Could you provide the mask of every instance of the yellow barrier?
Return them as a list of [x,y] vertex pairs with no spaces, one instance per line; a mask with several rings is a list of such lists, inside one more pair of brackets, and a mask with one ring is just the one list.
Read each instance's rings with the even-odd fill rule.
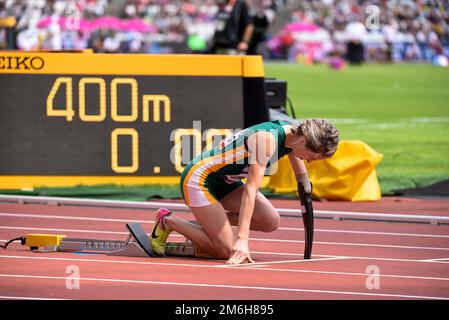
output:
[[[381,199],[381,189],[377,178],[375,169],[384,156],[378,153],[362,141],[341,141],[335,154],[331,158],[306,164],[309,174],[310,179],[313,184],[313,194],[318,197],[333,200],[360,201],[375,201]],[[295,178],[287,157],[284,157],[279,163],[278,171],[271,178],[268,187],[277,193],[296,193],[296,183]]]

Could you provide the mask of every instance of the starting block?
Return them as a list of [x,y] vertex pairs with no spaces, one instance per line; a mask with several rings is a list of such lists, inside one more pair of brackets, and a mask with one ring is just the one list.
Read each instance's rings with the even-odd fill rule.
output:
[[[145,257],[156,257],[149,243],[147,234],[140,224],[136,223],[129,223],[125,225],[130,233],[126,240],[110,240],[86,238],[68,238],[64,235],[36,234],[26,234],[24,244],[29,247],[33,252],[81,252],[104,253],[110,256]],[[193,243],[188,241],[180,243],[174,242],[167,242],[165,248],[165,255],[170,256],[186,256],[206,258],[212,258],[214,257],[198,249]]]

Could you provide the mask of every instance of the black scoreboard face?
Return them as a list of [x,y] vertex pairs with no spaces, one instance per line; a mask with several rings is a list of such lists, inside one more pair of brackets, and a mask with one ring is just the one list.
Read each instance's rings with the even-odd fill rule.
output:
[[[185,63],[178,57],[170,64],[170,56],[128,55],[106,55],[67,53],[27,54],[30,58],[20,65],[18,58],[25,54],[16,53],[8,59],[8,52],[0,53],[0,179],[16,177],[25,181],[39,180],[33,185],[45,185],[45,177],[80,177],[79,183],[83,183],[83,177],[162,177],[179,176],[188,160],[223,137],[244,126],[243,111],[243,71],[228,71],[237,65],[235,57],[204,57],[202,66],[195,69],[195,65],[202,62],[196,57],[184,56]],[[184,149],[186,142],[191,142],[191,148]],[[34,60],[34,67],[30,62],[34,56],[41,60]],[[58,69],[57,62],[62,70],[58,73],[52,73]],[[217,75],[213,75],[213,65],[217,70]],[[119,64],[118,73],[112,72]],[[0,182],[0,188],[8,188]],[[31,183],[20,184],[23,188]],[[149,70],[146,65],[155,67]],[[127,63],[130,67],[127,75]],[[223,65],[230,61],[230,66]]]

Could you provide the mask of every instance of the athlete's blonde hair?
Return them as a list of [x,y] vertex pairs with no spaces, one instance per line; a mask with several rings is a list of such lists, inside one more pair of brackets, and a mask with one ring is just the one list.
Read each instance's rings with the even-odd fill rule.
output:
[[293,132],[298,135],[304,136],[306,141],[306,146],[310,151],[323,155],[321,156],[330,157],[336,152],[339,140],[339,132],[335,126],[329,121],[324,119],[305,119],[294,124]]

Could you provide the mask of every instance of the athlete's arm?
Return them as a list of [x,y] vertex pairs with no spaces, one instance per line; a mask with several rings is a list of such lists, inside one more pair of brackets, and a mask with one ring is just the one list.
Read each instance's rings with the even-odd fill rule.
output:
[[306,192],[309,193],[311,192],[311,186],[307,171],[305,164],[303,160],[297,157],[292,152],[288,154],[288,155],[292,168],[295,174],[296,180],[297,182],[302,184]]
[[248,150],[250,153],[250,163],[247,181],[244,187],[241,202],[239,216],[237,240],[233,249],[233,254],[227,262],[229,264],[238,264],[246,261],[253,262],[250,256],[248,241],[251,220],[253,213],[256,195],[261,186],[265,170],[270,159],[276,148],[274,138],[272,134],[267,132],[258,132],[248,137]]

